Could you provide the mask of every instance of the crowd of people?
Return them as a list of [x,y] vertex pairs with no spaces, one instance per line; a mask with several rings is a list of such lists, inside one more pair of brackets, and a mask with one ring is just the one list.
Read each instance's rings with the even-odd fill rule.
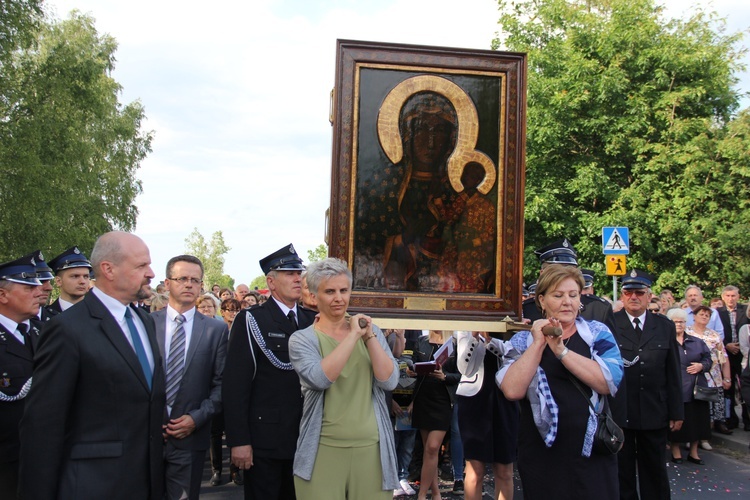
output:
[[[0,497],[28,499],[198,499],[207,451],[213,468],[209,485],[223,484],[222,442],[225,437],[230,456],[230,480],[243,487],[246,499],[369,499],[412,496],[441,499],[439,479],[442,464],[451,463],[454,491],[471,500],[481,499],[486,466],[491,468],[496,500],[514,497],[513,466],[518,469],[525,498],[670,498],[666,463],[703,465],[699,450],[709,449],[711,432],[750,431],[750,417],[742,399],[750,396],[749,342],[750,312],[734,286],[725,286],[719,303],[706,303],[699,286],[686,287],[683,307],[667,289],[653,296],[654,275],[635,269],[622,278],[621,309],[592,294],[593,273],[579,268],[576,251],[566,238],[537,251],[542,266],[533,293],[522,303],[527,328],[502,341],[486,332],[380,329],[373,318],[349,310],[353,273],[342,259],[328,258],[304,266],[291,243],[259,261],[269,287],[265,294],[240,284],[232,290],[204,284],[203,263],[192,255],[177,255],[166,264],[166,280],[152,291],[153,272],[148,247],[140,238],[125,232],[110,232],[97,239],[90,260],[75,246],[47,262],[39,251],[0,265]],[[610,450],[597,439],[601,415],[610,415],[622,430],[621,449]],[[60,298],[48,303],[54,280]]]

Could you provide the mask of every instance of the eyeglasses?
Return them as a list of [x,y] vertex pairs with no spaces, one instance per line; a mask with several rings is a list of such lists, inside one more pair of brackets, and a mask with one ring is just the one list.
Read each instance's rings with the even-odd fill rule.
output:
[[210,304],[206,305],[202,305],[198,307],[198,310],[215,310],[215,306],[214,306]]
[[653,308],[649,308],[649,311],[652,312],[659,312],[660,310],[660,308],[659,307],[655,307]]
[[647,293],[646,290],[622,290],[622,294],[625,296],[630,296],[634,294],[639,297],[643,296]]
[[237,313],[241,310],[237,309],[232,309],[222,308],[222,311],[233,313]]
[[178,282],[181,285],[185,285],[189,282],[193,284],[194,285],[199,285],[204,282],[201,279],[188,277],[181,277],[177,278],[166,278],[172,281]]

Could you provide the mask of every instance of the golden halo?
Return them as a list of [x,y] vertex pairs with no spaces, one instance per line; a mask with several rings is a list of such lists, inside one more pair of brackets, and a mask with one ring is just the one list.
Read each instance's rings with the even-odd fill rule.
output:
[[448,177],[455,192],[461,192],[465,189],[460,180],[465,165],[470,162],[476,162],[482,165],[486,175],[477,188],[480,193],[487,194],[496,182],[496,169],[492,160],[483,152],[476,150],[478,134],[478,115],[474,104],[467,94],[456,84],[444,78],[433,75],[421,75],[404,80],[388,93],[379,110],[377,123],[378,137],[382,148],[392,163],[397,164],[403,157],[403,148],[399,128],[399,116],[404,103],[410,96],[423,91],[431,91],[442,95],[452,103],[457,113],[458,129],[456,145],[447,162]]

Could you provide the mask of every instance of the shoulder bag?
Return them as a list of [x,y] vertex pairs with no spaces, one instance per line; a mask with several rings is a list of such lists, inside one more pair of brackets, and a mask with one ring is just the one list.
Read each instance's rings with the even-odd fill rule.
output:
[[579,383],[573,376],[569,376],[570,379],[585,399],[590,407],[594,412],[597,418],[597,427],[594,435],[592,448],[593,452],[603,455],[616,454],[620,451],[624,443],[624,432],[615,422],[612,418],[606,396],[599,396],[604,399],[602,411],[598,412],[586,395]]

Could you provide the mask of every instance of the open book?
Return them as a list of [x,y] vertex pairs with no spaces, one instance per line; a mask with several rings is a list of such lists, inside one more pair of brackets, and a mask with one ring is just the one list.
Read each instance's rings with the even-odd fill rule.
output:
[[425,375],[438,369],[438,367],[446,363],[448,359],[453,352],[453,344],[452,340],[448,340],[435,352],[431,361],[413,363],[415,371],[418,375]]

